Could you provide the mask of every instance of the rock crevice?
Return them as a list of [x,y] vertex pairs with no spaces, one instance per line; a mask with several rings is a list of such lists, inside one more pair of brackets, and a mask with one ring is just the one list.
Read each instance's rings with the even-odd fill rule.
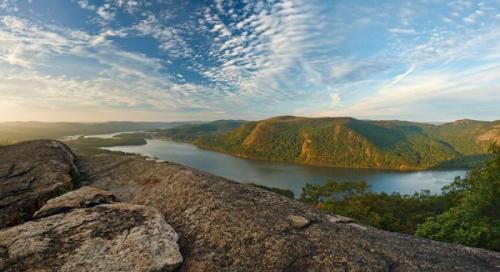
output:
[[260,189],[248,186],[172,163],[158,163],[135,157],[100,156],[80,159],[77,164],[86,182],[93,186],[111,191],[120,199],[130,202],[154,207],[164,214],[168,223],[176,229],[180,236],[179,242],[185,258],[180,271],[367,271],[498,271],[500,267],[500,253],[437,242],[411,236],[383,231],[354,223],[351,219],[319,211],[314,208]]
[[19,224],[31,219],[34,213],[48,200],[72,189],[76,186],[72,177],[72,173],[77,173],[78,171],[74,162],[75,158],[70,149],[60,142],[54,141],[33,141],[11,146],[0,147],[0,190],[0,229]]
[[110,193],[90,187],[84,187],[52,199],[37,212],[39,219],[5,229],[0,231],[0,252],[0,271],[172,271],[182,263],[182,259],[177,242],[178,236],[172,227],[166,223],[162,215],[155,209],[143,206],[116,202],[116,198]]
[[[134,156],[102,156],[77,158],[66,146],[55,141],[34,141],[0,148],[0,271],[170,271],[174,269],[181,271],[500,271],[500,253],[422,239],[407,235],[392,233],[357,224],[351,219],[324,212],[273,193],[205,173],[174,163],[161,163]],[[18,188],[26,185],[26,180],[35,177],[28,190],[8,196]]]

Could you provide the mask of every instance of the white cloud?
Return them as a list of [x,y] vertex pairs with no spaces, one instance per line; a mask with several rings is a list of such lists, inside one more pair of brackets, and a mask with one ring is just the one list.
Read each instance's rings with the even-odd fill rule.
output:
[[[5,107],[63,109],[68,104],[101,112],[107,110],[141,112],[142,116],[153,116],[162,111],[172,114],[184,111],[205,113],[205,117],[220,114],[255,117],[255,111],[270,114],[293,112],[298,106],[311,114],[374,115],[404,114],[405,109],[431,98],[450,99],[479,89],[469,81],[482,79],[484,92],[492,92],[493,73],[485,68],[482,76],[469,74],[454,75],[461,70],[449,71],[450,67],[466,60],[474,61],[463,67],[467,72],[478,63],[487,64],[498,62],[498,56],[490,52],[499,37],[497,22],[498,12],[489,2],[459,1],[450,2],[442,9],[434,9],[435,2],[367,5],[350,1],[326,4],[322,1],[284,0],[264,2],[246,1],[237,5],[232,1],[217,1],[207,6],[182,2],[171,4],[169,9],[159,10],[154,5],[164,5],[163,1],[106,0],[97,5],[81,0],[77,4],[92,14],[89,26],[96,29],[93,33],[38,23],[33,19],[5,16],[0,19],[0,100]],[[121,49],[114,43],[112,37],[152,38],[157,41],[161,60]],[[69,73],[69,63],[76,67],[81,60],[86,69],[79,75]],[[184,8],[198,7],[186,17]],[[131,21],[118,21],[123,15],[130,17]],[[372,33],[381,33],[383,41],[377,39]],[[0,10],[3,4],[12,1],[0,0]],[[460,85],[450,85],[449,81],[460,82]],[[189,82],[193,78],[200,83]]]
[[414,34],[418,33],[413,29],[405,28],[392,28],[388,29],[389,32],[397,34]]
[[392,86],[396,85],[401,81],[413,73],[416,67],[413,63],[406,71],[393,77],[387,85],[383,86],[380,90],[380,92],[382,92],[386,91],[392,87]]
[[16,4],[16,1],[12,0],[0,0],[0,11],[10,12],[14,12],[18,11],[18,8]]
[[179,33],[179,30],[174,27],[167,26],[162,23],[156,16],[151,14],[137,24],[131,28],[135,30],[141,35],[146,36],[150,36],[154,38],[160,42],[160,49],[165,51],[172,56],[177,57],[188,57],[192,55],[192,51],[191,49]]
[[[194,107],[205,110],[205,117],[210,116],[207,112],[221,112],[220,108],[210,106],[203,99],[199,99],[198,95],[205,96],[215,95],[212,91],[202,86],[190,84],[175,84],[159,71],[162,67],[159,60],[148,57],[144,55],[120,50],[110,42],[104,42],[106,37],[125,35],[124,31],[108,30],[96,35],[61,28],[56,32],[27,20],[11,17],[4,17],[0,23],[0,94],[0,99],[3,105],[10,105],[10,107],[1,109],[0,114],[3,120],[12,120],[12,116],[1,114],[14,108],[21,109],[40,109],[36,114],[32,112],[32,116],[51,109],[58,111],[69,111],[68,107],[105,112],[106,110],[118,112],[118,109],[127,108],[131,112],[151,112],[175,112],[178,117],[180,109]],[[50,70],[57,65],[54,61],[55,57],[74,57],[83,58],[100,63],[91,77],[85,79],[63,75],[55,76],[45,75],[35,68],[42,67],[46,70]]]
[[[333,39],[321,38],[317,36],[325,26],[322,22],[322,13],[311,6],[299,1],[282,1],[270,5],[266,8],[257,3],[248,3],[245,9],[250,11],[229,25],[224,24],[217,15],[210,9],[205,9],[204,13],[205,21],[211,31],[217,34],[218,42],[214,43],[209,54],[222,65],[205,69],[202,73],[213,81],[221,88],[231,88],[237,90],[240,95],[269,100],[270,95],[290,99],[300,92],[294,83],[300,80],[305,75],[300,75],[292,80],[287,80],[301,68],[310,75],[315,74],[313,66],[309,65],[308,55],[320,48],[333,44]],[[304,82],[309,79],[304,78]]]
[[34,61],[43,59],[51,52],[61,52],[71,44],[56,33],[43,30],[34,25],[28,23],[28,21],[11,16],[5,16],[0,19],[0,59],[12,65],[18,65],[27,68],[31,68]]
[[405,2],[399,13],[399,17],[403,25],[409,25],[411,20],[415,13],[415,7],[413,7],[411,6],[411,2]]
[[346,76],[353,72],[359,66],[356,64],[348,61],[344,61],[339,63],[334,64],[334,65],[331,70],[331,76],[335,79],[341,79]]
[[17,65],[26,68],[32,68],[32,64],[29,57],[26,56],[26,51],[20,46],[16,46],[11,49],[9,53],[4,56],[4,60],[8,63],[12,65]]
[[353,82],[363,80],[373,75],[381,72],[388,69],[388,65],[382,62],[377,61],[345,59],[339,59],[331,63],[330,77],[334,80],[330,81],[332,84],[344,82],[348,81]]
[[475,17],[471,15],[469,16],[468,16],[463,19],[464,21],[465,22],[471,24],[475,23]]
[[338,92],[334,92],[330,94],[331,103],[331,107],[334,108],[341,106],[342,106],[341,98],[339,93]]
[[[97,35],[94,36],[89,39],[90,40],[90,44],[95,47],[104,44],[108,44],[110,43],[108,39],[108,37],[122,37],[122,38],[127,36],[127,34],[125,30],[117,30],[119,31],[109,29],[103,31]],[[86,38],[84,33],[75,33],[73,31],[72,33],[74,37],[78,37],[78,34],[80,34],[81,39],[82,38]]]
[[88,0],[80,0],[77,2],[79,6],[83,9],[94,11],[96,10],[96,6],[91,4],[90,4]]
[[444,17],[441,19],[445,22],[450,24],[454,23],[453,19],[452,19],[448,17]]
[[115,15],[113,12],[109,11],[109,4],[105,4],[105,5],[98,8],[96,12],[100,17],[107,21],[114,19]]
[[[375,92],[348,104],[343,103],[341,107],[334,107],[328,110],[309,114],[317,115],[352,116],[360,118],[376,119],[399,118],[420,121],[425,120],[448,121],[468,116],[470,118],[479,112],[485,118],[498,119],[497,113],[493,108],[500,103],[500,96],[498,96],[498,74],[500,74],[500,55],[495,51],[500,48],[490,48],[490,50],[482,52],[482,58],[471,57],[483,63],[473,68],[462,70],[446,63],[441,63],[433,68],[426,68],[410,67],[403,73],[395,77],[387,84],[382,84]],[[482,105],[475,107],[466,106],[475,103]],[[334,98],[330,93],[330,99]],[[459,62],[454,64],[460,66]],[[331,102],[327,107],[331,107]]]

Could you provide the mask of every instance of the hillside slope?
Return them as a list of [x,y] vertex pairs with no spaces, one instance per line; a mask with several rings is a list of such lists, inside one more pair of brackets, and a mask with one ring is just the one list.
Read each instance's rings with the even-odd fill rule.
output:
[[211,122],[200,124],[192,124],[182,125],[177,127],[164,129],[154,129],[148,130],[153,138],[160,138],[169,139],[177,141],[188,142],[192,142],[203,136],[209,136],[229,132],[234,129],[246,122],[242,120],[219,120]]
[[483,154],[488,148],[492,142],[500,142],[500,120],[489,122],[464,119],[465,120],[458,120],[454,122],[448,123],[433,127],[425,132],[432,136],[448,143],[452,146],[459,152],[464,155],[472,155]]
[[[383,231],[355,223],[351,219],[320,211],[313,207],[252,186],[241,184],[173,163],[160,163],[134,156],[120,157],[113,155],[77,157],[64,145],[55,141],[33,141],[0,148],[0,198],[0,212],[10,227],[0,226],[0,271],[86,271],[90,270],[109,271],[385,271],[497,271],[500,266],[500,253],[491,251],[438,242],[406,235]],[[25,211],[23,219],[19,221],[12,207]],[[69,185],[63,190],[57,186],[62,180]],[[37,201],[25,202],[26,195]],[[32,186],[26,186],[27,180],[32,180]],[[46,198],[45,191],[52,194]]]
[[[190,126],[190,130],[197,132],[195,137],[187,139],[200,147],[250,158],[315,165],[356,168],[419,169],[442,167],[465,167],[483,159],[489,145],[494,141],[500,141],[500,121],[488,122],[467,120],[439,125],[398,121],[367,121],[350,118],[311,118],[284,116],[260,121],[243,123],[238,127],[229,131],[204,135],[203,129],[195,130],[197,125]],[[175,129],[182,129],[182,126]]]

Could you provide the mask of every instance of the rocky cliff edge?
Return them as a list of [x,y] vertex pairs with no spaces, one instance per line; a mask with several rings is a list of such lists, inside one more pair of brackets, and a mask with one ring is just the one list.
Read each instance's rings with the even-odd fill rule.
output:
[[0,271],[51,271],[55,270],[76,271],[346,271],[500,271],[500,253],[422,239],[411,236],[383,231],[357,224],[350,219],[319,211],[311,207],[275,194],[173,163],[159,162],[132,156],[119,157],[110,155],[78,158],[63,144],[56,141],[33,141],[0,148]]

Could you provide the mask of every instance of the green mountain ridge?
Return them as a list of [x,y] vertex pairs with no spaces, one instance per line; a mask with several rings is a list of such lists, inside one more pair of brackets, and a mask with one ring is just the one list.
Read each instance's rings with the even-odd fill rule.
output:
[[[401,170],[439,168],[468,167],[484,160],[488,147],[494,142],[500,142],[500,121],[487,122],[483,121],[463,120],[437,125],[403,121],[382,121],[360,120],[348,117],[334,117],[314,118],[287,116],[281,116],[260,121],[246,122],[228,120],[199,125],[180,126],[173,129],[156,130],[154,134],[156,138],[166,138],[191,142],[199,147],[244,157],[273,161],[288,162],[311,165],[356,168],[400,169]],[[188,130],[191,136],[186,138]]]
[[215,135],[228,132],[238,127],[247,121],[241,120],[217,120],[211,122],[199,124],[191,124],[183,125],[168,129],[152,129],[148,130],[152,137],[156,137],[172,139],[178,141],[189,142],[193,142],[197,140],[201,137],[205,137],[211,135]]

